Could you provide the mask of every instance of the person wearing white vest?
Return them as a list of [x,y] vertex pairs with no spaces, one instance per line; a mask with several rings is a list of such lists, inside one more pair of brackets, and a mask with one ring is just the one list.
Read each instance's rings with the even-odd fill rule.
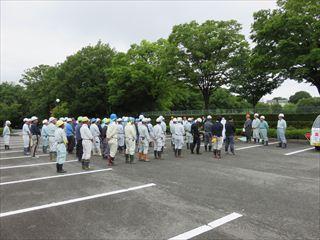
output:
[[30,140],[31,136],[30,127],[30,119],[26,118],[23,119],[24,123],[22,129],[23,144],[24,150],[24,155],[29,155],[30,153]]
[[87,117],[83,117],[82,122],[82,126],[80,129],[80,133],[82,140],[83,149],[82,162],[82,169],[85,170],[89,170],[90,168],[89,163],[90,165],[90,161],[92,148],[93,137],[91,131],[90,131],[88,126],[89,122],[89,120]]
[[279,146],[278,147],[286,148],[287,146],[287,142],[285,134],[287,126],[286,121],[284,119],[284,114],[282,113],[280,113],[278,117],[277,130],[277,138],[279,142]]
[[147,121],[149,121],[145,118],[143,118],[142,121],[142,125],[140,126],[140,130],[139,134],[141,150],[140,148],[139,151],[141,155],[141,159],[138,159],[142,161],[149,162],[148,155],[147,157],[149,147],[150,137],[147,126]]
[[126,146],[125,155],[126,163],[130,163],[130,164],[134,163],[134,161],[135,145],[137,136],[136,135],[136,129],[134,123],[134,118],[130,117],[129,117],[124,129],[125,135],[125,142]]
[[3,131],[3,137],[5,148],[5,150],[9,150],[10,148],[10,128],[9,128],[11,124],[11,123],[8,119],[5,123],[5,125]]
[[108,143],[110,150],[110,154],[108,158],[108,166],[112,166],[115,164],[114,162],[118,147],[118,126],[116,122],[117,116],[116,114],[111,114],[110,117],[110,123],[108,126],[107,133],[106,138],[107,136]]
[[259,115],[260,114],[256,113],[254,115],[254,120],[252,122],[253,135],[254,143],[259,143],[260,137],[260,122]]

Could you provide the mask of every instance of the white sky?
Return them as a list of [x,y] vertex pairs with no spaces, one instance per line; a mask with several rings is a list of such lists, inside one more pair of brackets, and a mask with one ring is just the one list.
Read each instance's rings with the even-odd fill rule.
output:
[[[138,43],[143,39],[154,41],[162,37],[166,38],[170,34],[172,26],[194,20],[202,22],[208,19],[222,20],[237,19],[243,26],[243,33],[249,41],[250,26],[253,21],[252,13],[261,9],[276,8],[276,0],[234,0],[216,1],[210,1],[76,1],[1,1],[1,81],[12,81],[17,82],[25,69],[41,64],[53,65],[58,62],[63,62],[67,56],[90,44],[94,44],[100,39],[120,51],[126,51],[132,43]],[[273,94],[264,97],[268,99],[278,96],[288,97],[298,91],[304,90],[315,96],[318,96],[317,89],[309,84],[299,84],[294,81],[286,81],[281,87],[275,90]]]

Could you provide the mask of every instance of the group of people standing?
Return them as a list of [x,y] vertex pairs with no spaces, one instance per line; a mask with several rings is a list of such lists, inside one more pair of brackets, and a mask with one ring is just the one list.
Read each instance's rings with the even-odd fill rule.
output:
[[[109,118],[100,119],[98,118],[78,117],[77,120],[73,118],[62,118],[58,119],[51,117],[42,121],[42,126],[41,131],[38,125],[38,117],[26,118],[25,117],[22,132],[24,147],[23,151],[25,155],[31,155],[31,157],[36,158],[37,148],[41,140],[43,153],[49,153],[50,161],[57,161],[57,172],[61,173],[65,172],[63,165],[66,160],[67,153],[72,154],[76,147],[76,156],[81,163],[84,170],[90,170],[90,161],[92,154],[107,159],[109,167],[115,165],[115,158],[118,153],[124,153],[126,163],[133,164],[137,152],[139,161],[149,162],[148,154],[150,148],[153,148],[155,159],[162,159],[162,155],[165,146],[167,127],[164,117],[160,116],[155,120],[155,125],[152,124],[151,119],[141,115],[137,118],[129,117],[118,118],[116,114],[111,114]],[[235,140],[236,128],[232,116],[227,119],[219,116],[214,120],[210,114],[209,116],[195,119],[183,117],[171,117],[169,124],[169,128],[171,135],[171,144],[176,158],[182,158],[182,150],[185,144],[192,154],[200,154],[201,135],[203,136],[204,148],[205,151],[213,152],[213,158],[221,159],[221,152],[224,142],[226,154],[235,154],[234,144]],[[252,137],[255,144],[260,142],[268,147],[268,134],[269,126],[264,116],[255,113],[252,121],[249,114],[246,115],[246,119],[243,130],[247,142],[251,142]],[[285,148],[287,143],[285,133],[287,126],[283,114],[279,114],[278,118],[277,131],[279,146]],[[9,150],[10,132],[10,121],[6,121],[3,132],[5,149]]]

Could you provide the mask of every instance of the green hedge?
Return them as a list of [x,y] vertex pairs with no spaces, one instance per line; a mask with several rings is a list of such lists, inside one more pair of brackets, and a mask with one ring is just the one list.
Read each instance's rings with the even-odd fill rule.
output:
[[0,128],[0,136],[2,137],[3,132],[3,128]]
[[[311,129],[298,129],[288,128],[286,131],[286,138],[289,139],[306,139],[305,136],[306,133],[311,131]],[[271,138],[277,138],[277,130],[272,128],[268,130],[268,137]],[[242,135],[242,129],[237,129],[236,132],[237,135]]]

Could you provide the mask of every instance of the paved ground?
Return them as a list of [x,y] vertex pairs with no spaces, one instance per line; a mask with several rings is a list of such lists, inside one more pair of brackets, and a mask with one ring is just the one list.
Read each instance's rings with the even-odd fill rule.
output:
[[[250,147],[254,144],[237,143],[236,156],[226,155],[220,160],[213,160],[211,153],[204,153],[200,156],[191,154],[184,149],[184,159],[174,159],[172,150],[166,149],[163,160],[153,160],[149,163],[139,162],[133,165],[125,164],[123,155],[116,158],[117,165],[108,171],[105,161],[97,157],[93,159],[94,172],[78,175],[67,175],[73,173],[82,173],[81,168],[74,155],[67,156],[70,162],[65,164],[65,168],[68,172],[64,177],[52,178],[52,176],[62,176],[55,173],[55,164],[49,162],[47,155],[35,160],[21,156],[22,137],[13,137],[13,151],[4,153],[2,138],[0,152],[1,196],[0,239],[167,239],[186,233],[183,238],[202,239],[319,239],[319,167],[320,157],[319,152],[308,150],[290,155],[284,155],[300,150],[310,148],[306,142],[294,142],[289,144],[287,149],[278,149],[274,144],[267,147]],[[232,218],[232,213],[236,213],[237,219]],[[43,165],[23,166],[30,164],[41,164]],[[201,226],[201,228],[188,232]]]

